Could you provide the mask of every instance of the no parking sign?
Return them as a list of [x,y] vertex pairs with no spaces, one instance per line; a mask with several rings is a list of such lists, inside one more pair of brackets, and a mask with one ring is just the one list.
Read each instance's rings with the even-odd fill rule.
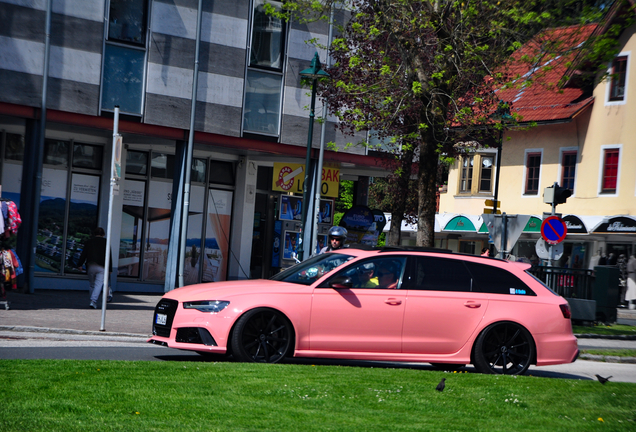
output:
[[555,245],[563,241],[567,233],[567,226],[565,222],[560,217],[556,216],[550,216],[544,220],[541,226],[541,234],[546,243],[551,245]]

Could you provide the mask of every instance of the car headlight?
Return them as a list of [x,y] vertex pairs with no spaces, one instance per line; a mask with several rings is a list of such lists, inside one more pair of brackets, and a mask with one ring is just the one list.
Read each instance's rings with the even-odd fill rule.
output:
[[196,309],[202,312],[218,313],[227,307],[231,302],[227,301],[209,300],[211,301],[202,301],[184,302],[182,306],[186,309]]

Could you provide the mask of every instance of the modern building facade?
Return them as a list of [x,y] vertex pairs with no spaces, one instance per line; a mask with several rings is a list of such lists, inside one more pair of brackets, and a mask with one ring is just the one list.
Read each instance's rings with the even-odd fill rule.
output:
[[[573,191],[572,196],[556,207],[556,212],[562,215],[568,228],[563,255],[557,265],[567,267],[592,268],[603,257],[629,255],[636,252],[636,130],[636,69],[633,64],[636,47],[636,25],[631,25],[619,37],[620,52],[608,66],[609,75],[591,89],[579,87],[572,81],[557,92],[540,85],[502,92],[501,98],[512,104],[512,111],[522,115],[522,125],[537,124],[525,130],[518,128],[506,129],[501,152],[494,148],[487,148],[458,159],[450,170],[447,186],[440,199],[438,245],[470,253],[477,253],[488,244],[487,228],[482,217],[486,201],[494,198],[496,157],[502,157],[499,185],[499,209],[509,215],[521,214],[531,216],[511,254],[518,259],[537,262],[536,243],[539,238],[544,213],[551,213],[551,206],[543,202],[544,189],[556,183]],[[616,2],[609,16],[609,24],[627,15],[634,17],[635,8],[633,1]],[[549,79],[556,81],[568,72],[567,65],[562,63],[554,68]],[[604,31],[602,26],[591,30]]]
[[[180,204],[173,202],[183,184],[182,167],[187,155],[191,121],[194,129],[184,275],[185,283],[270,276],[286,264],[282,251],[289,236],[299,230],[298,218],[287,218],[281,204],[299,204],[301,175],[285,177],[285,166],[304,166],[308,140],[310,89],[301,85],[299,72],[308,67],[316,51],[324,65],[329,32],[328,23],[284,22],[264,13],[264,0],[206,0],[202,2],[195,115],[191,119],[197,40],[198,0],[0,0],[0,163],[3,198],[17,202],[23,219],[17,249],[24,263],[34,247],[32,286],[28,289],[86,289],[85,277],[74,264],[93,228],[108,223],[115,106],[120,110],[118,130],[122,137],[120,181],[115,182],[110,233],[117,291],[163,292],[174,272],[170,249],[178,233],[172,219]],[[321,142],[337,146],[341,151],[325,151],[325,169],[332,184],[330,195],[322,197],[330,210],[339,179],[356,180],[383,174],[365,147],[343,147],[351,139],[338,133],[329,117],[323,126],[314,127],[312,157],[316,158]],[[327,228],[331,219],[321,220]],[[319,103],[316,116],[322,117]]]

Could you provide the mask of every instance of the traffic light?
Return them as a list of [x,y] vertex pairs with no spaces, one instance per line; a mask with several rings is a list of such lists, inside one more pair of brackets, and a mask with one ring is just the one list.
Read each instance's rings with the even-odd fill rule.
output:
[[554,183],[554,185],[550,187],[544,188],[544,203],[556,205],[565,203],[567,199],[572,195],[572,190],[559,186],[558,183]]

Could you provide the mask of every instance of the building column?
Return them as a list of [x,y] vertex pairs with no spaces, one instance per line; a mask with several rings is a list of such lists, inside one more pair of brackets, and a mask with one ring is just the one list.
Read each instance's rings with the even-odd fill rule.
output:
[[230,252],[229,261],[228,280],[248,279],[250,274],[250,267],[255,206],[255,202],[257,173],[257,165],[247,157],[241,157],[237,165],[236,182],[232,215],[232,233],[230,243]]

